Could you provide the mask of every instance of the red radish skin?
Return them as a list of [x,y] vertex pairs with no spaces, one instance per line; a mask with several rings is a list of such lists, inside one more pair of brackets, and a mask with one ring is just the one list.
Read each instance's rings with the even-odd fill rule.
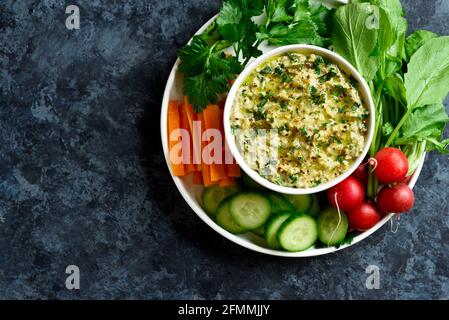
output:
[[403,213],[409,211],[413,208],[414,204],[414,194],[410,187],[404,183],[400,183],[396,185],[391,187],[386,186],[380,191],[377,197],[377,203],[382,212],[389,213]]
[[368,174],[367,165],[365,164],[361,164],[354,172],[352,175],[353,176],[359,180],[363,185],[364,186],[366,186],[368,181]]
[[330,203],[334,208],[337,208],[336,197],[338,202],[338,208],[346,212],[356,208],[361,205],[364,199],[365,195],[365,188],[359,180],[352,176],[351,176],[346,179],[337,185],[333,187],[327,191],[327,196]]
[[377,224],[381,218],[381,215],[379,211],[372,203],[368,202],[364,202],[362,205],[348,212],[347,211],[347,215],[350,227],[355,230],[360,231],[365,231],[371,228]]
[[408,171],[408,162],[406,157],[402,151],[396,148],[382,148],[375,156],[377,163],[375,169],[375,173],[380,183],[386,184],[395,183],[403,181]]

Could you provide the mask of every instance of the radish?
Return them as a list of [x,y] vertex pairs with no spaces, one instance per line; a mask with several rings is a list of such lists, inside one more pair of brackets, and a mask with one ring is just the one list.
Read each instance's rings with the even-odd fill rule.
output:
[[349,224],[351,228],[360,231],[365,231],[371,228],[378,223],[381,217],[379,210],[371,203],[365,201],[358,207],[348,212],[347,213]]
[[359,180],[352,176],[351,176],[346,179],[337,185],[333,187],[327,191],[327,196],[329,201],[334,208],[340,209],[346,212],[356,208],[361,205],[365,196],[365,188]]
[[412,209],[414,204],[414,194],[410,187],[404,183],[400,183],[396,185],[391,187],[384,187],[379,193],[377,197],[377,203],[379,207],[383,212],[390,213],[401,213],[406,212]]
[[384,148],[377,152],[375,156],[376,163],[374,167],[375,173],[380,183],[386,184],[395,183],[403,181],[408,171],[408,162],[406,157],[402,151],[396,148]]
[[354,172],[352,175],[353,176],[359,180],[363,185],[364,186],[366,186],[368,181],[368,173],[366,164],[362,164],[358,166],[358,167]]

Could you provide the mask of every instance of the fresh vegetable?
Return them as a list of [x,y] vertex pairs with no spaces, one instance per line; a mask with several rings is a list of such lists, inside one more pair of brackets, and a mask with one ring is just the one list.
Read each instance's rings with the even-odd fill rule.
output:
[[288,251],[296,252],[305,250],[312,246],[316,241],[318,236],[317,225],[314,219],[309,216],[302,214],[294,214],[285,221],[278,230],[277,239],[282,248]]
[[404,183],[400,183],[396,185],[391,187],[386,186],[380,191],[377,197],[377,203],[381,211],[387,213],[403,213],[409,211],[413,208],[414,202],[414,194],[410,187]]
[[[169,102],[168,109],[168,116],[167,114],[168,122],[169,149],[170,154],[171,154],[175,146],[179,145],[180,137],[177,139],[171,139],[171,133],[181,128],[180,127],[179,102],[176,100]],[[184,163],[172,163],[172,171],[174,176],[184,176],[185,172]],[[181,150],[178,151],[181,152]]]
[[[220,109],[218,105],[210,105],[203,110],[204,124],[206,130],[211,129],[219,130],[221,134],[221,137],[224,137],[221,122],[223,117],[219,115],[221,115]],[[220,163],[214,161],[209,165],[210,169],[210,177],[212,182],[216,182],[221,180],[225,178],[226,176],[225,168],[222,163],[223,161],[223,157],[221,153],[219,156],[221,160]],[[210,154],[210,158],[214,159],[215,154]],[[223,141],[220,141],[220,145],[223,145]]]
[[406,177],[408,170],[408,162],[406,157],[402,151],[396,148],[390,148],[383,148],[375,154],[375,158],[377,162],[375,169],[375,173],[377,178],[379,182],[386,184],[401,182]]
[[270,201],[271,205],[271,210],[272,214],[284,211],[292,211],[295,209],[293,205],[288,201],[284,195],[277,193],[273,192],[269,192],[267,196]]
[[[376,113],[375,132],[370,151],[371,158],[383,147],[396,147],[401,149],[409,160],[409,175],[415,170],[425,151],[435,150],[447,154],[449,139],[441,140],[445,125],[449,120],[442,103],[449,90],[449,37],[443,37],[424,31],[418,31],[406,38],[407,23],[399,0],[353,0],[350,4],[338,8],[333,18],[332,43],[336,51],[351,62],[366,79],[371,89],[374,100]],[[374,198],[378,190],[376,175],[370,172],[368,181],[367,196]]]
[[320,212],[321,208],[320,207],[320,202],[318,197],[317,194],[312,194],[312,205],[310,209],[308,210],[307,214],[311,216],[312,217],[316,218],[316,217]]
[[251,192],[249,193],[240,193],[234,196],[231,200],[229,210],[230,208],[231,215],[238,225],[248,230],[253,230],[258,228],[264,225],[271,213],[271,207],[270,203],[268,199],[262,195],[258,193]]
[[238,191],[238,187],[228,187],[212,186],[205,189],[202,194],[202,204],[205,211],[210,215],[215,215],[216,211],[218,207],[222,201]]
[[348,221],[347,217],[345,213],[341,211],[337,211],[336,209],[331,207],[327,207],[320,213],[317,219],[318,233],[318,238],[324,245],[330,246],[337,245],[344,241],[348,230]]
[[337,185],[333,187],[327,191],[327,196],[328,200],[333,207],[345,211],[349,211],[361,205],[364,199],[365,195],[365,191],[364,187],[359,180],[351,176],[346,179]]
[[359,165],[352,175],[352,176],[356,178],[361,182],[363,186],[366,186],[368,181],[368,173],[367,166],[366,164],[363,164]]
[[241,226],[237,224],[230,213],[229,207],[230,205],[231,199],[227,199],[221,203],[217,210],[216,217],[216,223],[224,229],[234,234],[241,234],[247,232],[248,230]]
[[292,215],[292,211],[285,211],[283,212],[278,212],[270,216],[270,217],[265,225],[264,232],[265,239],[268,245],[272,249],[282,249],[277,239],[277,233],[282,224]]
[[311,195],[286,195],[286,197],[291,203],[297,212],[302,213],[307,213],[312,206],[313,199]]
[[[224,138],[217,142],[210,138],[209,142],[203,140],[203,134],[206,129],[218,130],[223,138],[224,135],[222,126],[223,116],[223,112],[222,108],[216,105],[210,105],[201,113],[194,113],[193,108],[187,97],[184,97],[184,104],[180,106],[177,100],[169,101],[168,123],[169,150],[182,158],[181,163],[176,163],[171,159],[173,171],[175,176],[184,176],[194,173],[193,184],[202,184],[206,187],[214,185],[219,185],[223,187],[228,187],[236,184],[236,180],[240,175],[240,167],[236,164],[234,158],[232,163],[228,164],[223,163],[226,158],[224,153],[216,157],[214,148],[217,143],[221,144],[222,150],[226,150]],[[177,129],[184,130],[182,137],[178,135]],[[206,162],[207,159],[203,159],[204,154],[212,159]],[[221,160],[216,161],[215,157]]]
[[346,213],[348,218],[350,227],[355,230],[362,231],[368,230],[377,224],[381,217],[379,210],[371,203],[366,201],[362,203],[362,205]]
[[[329,44],[328,21],[332,12],[322,5],[311,0],[256,0],[252,1],[242,0],[224,0],[218,18],[202,34],[194,36],[189,44],[182,48],[178,54],[181,61],[179,69],[184,75],[184,83],[183,87],[184,95],[188,96],[196,112],[201,112],[207,105],[217,103],[220,94],[227,92],[230,84],[253,57],[257,57],[262,53],[259,49],[260,44],[266,40],[272,45],[280,45],[298,43],[325,45]],[[252,18],[261,15],[265,13],[260,24],[256,24]],[[226,54],[233,50],[234,55]]]

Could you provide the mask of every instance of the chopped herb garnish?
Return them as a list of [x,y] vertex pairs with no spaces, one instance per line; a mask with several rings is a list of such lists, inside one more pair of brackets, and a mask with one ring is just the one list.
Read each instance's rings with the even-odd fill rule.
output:
[[318,105],[323,104],[326,102],[325,94],[320,94],[319,95],[318,90],[315,86],[311,86],[310,91],[310,98],[312,102]]
[[269,66],[267,66],[261,70],[260,71],[259,73],[262,75],[265,75],[273,73],[273,71],[271,67]]
[[288,106],[288,103],[284,101],[282,102],[281,102],[280,106],[282,110],[287,110]]
[[357,89],[359,86],[359,82],[352,76],[349,77],[349,81],[351,85],[351,86]]
[[342,162],[345,161],[345,156],[343,155],[338,155],[336,160],[340,163],[344,163]]
[[353,107],[352,105],[352,110],[355,111],[362,105],[359,103],[354,103]]
[[346,89],[341,85],[337,84],[334,86],[334,90],[333,92],[334,96],[339,97],[341,97],[346,91]]
[[289,53],[287,54],[291,62],[295,63],[299,61],[298,58],[299,57],[295,54],[293,53]]
[[320,56],[319,56],[315,59],[314,64],[314,69],[316,74],[319,75],[321,74],[321,64],[324,64],[324,61],[322,57]]
[[337,74],[337,73],[336,69],[332,67],[327,73],[319,78],[320,83],[322,83],[328,81],[329,81],[334,78]]

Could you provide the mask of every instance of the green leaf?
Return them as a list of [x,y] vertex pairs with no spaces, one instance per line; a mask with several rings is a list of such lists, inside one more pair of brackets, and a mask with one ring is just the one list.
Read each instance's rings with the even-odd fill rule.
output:
[[180,71],[188,75],[197,75],[202,72],[207,59],[210,53],[210,49],[206,43],[201,36],[193,36],[191,43],[182,48],[179,52],[179,56],[181,61]]
[[449,118],[443,104],[438,104],[428,105],[416,109],[405,121],[401,131],[402,135],[395,143],[399,145],[416,143],[416,141],[421,142],[425,141],[427,145],[427,150],[435,149],[441,152],[446,152],[447,145],[446,141],[440,141],[445,125],[449,122]]
[[441,103],[448,93],[449,89],[449,36],[445,36],[426,41],[423,45],[412,57],[408,66],[408,71],[405,75],[405,85],[407,96],[408,107],[413,109],[425,105],[437,104]]
[[241,8],[233,4],[232,2],[228,1],[229,2],[224,2],[220,11],[219,15],[217,19],[218,30],[220,34],[224,39],[229,40],[236,42],[240,39],[240,30],[239,25],[243,17]]
[[265,3],[265,8],[268,20],[269,21],[277,22],[282,21],[287,21],[285,20],[284,20],[288,15],[286,11],[286,8],[288,0],[266,0]]
[[269,44],[277,46],[294,44],[303,43],[305,44],[324,45],[325,41],[316,31],[316,25],[309,19],[287,25],[279,24],[274,26],[271,30],[265,33],[258,33],[258,39],[263,40],[268,40]]
[[438,36],[437,34],[430,31],[424,30],[419,30],[411,34],[408,38],[407,36],[405,47],[406,57],[406,61],[408,62],[416,51],[420,48],[421,48],[423,44],[429,40],[439,37]]
[[196,76],[190,77],[186,77],[183,82],[184,86],[184,92],[189,98],[189,100],[193,105],[196,112],[201,112],[204,107],[211,103],[217,102],[218,98],[218,94],[222,93],[227,91],[229,87],[227,81],[228,79],[224,76],[213,76],[203,73]]
[[371,55],[377,43],[378,30],[370,26],[369,22],[373,17],[373,8],[368,4],[365,3],[361,4],[350,4],[338,8],[334,16],[332,34],[332,42],[337,53],[344,57],[364,76],[367,82],[370,82],[374,77],[378,69],[379,58]]
[[396,74],[391,76],[385,81],[384,86],[385,89],[388,95],[405,106],[407,105],[406,96],[406,92],[404,84],[404,80],[402,78],[399,74]]

